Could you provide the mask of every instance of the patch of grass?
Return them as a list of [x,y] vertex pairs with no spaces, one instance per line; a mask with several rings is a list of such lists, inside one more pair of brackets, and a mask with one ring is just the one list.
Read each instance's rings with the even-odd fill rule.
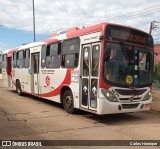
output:
[[154,87],[160,88],[160,83],[158,82],[154,83],[151,85]]

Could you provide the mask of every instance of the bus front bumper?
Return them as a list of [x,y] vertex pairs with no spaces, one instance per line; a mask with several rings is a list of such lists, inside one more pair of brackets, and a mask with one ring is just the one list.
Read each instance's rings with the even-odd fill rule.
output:
[[151,98],[148,100],[147,101],[133,102],[124,103],[120,102],[109,102],[107,99],[103,98],[99,98],[99,107],[97,113],[98,114],[102,115],[105,114],[123,113],[135,112],[142,111],[146,111],[150,110],[151,106],[152,98]]

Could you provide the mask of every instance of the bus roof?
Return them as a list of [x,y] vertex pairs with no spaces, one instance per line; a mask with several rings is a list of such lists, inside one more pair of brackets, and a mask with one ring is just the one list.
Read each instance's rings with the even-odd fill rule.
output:
[[6,54],[12,49],[7,49],[3,51],[2,54]]
[[18,50],[25,49],[38,46],[46,44],[45,42],[35,42],[31,43],[28,44],[24,45],[23,45],[18,48]]
[[73,38],[79,36],[88,34],[92,32],[102,31],[104,34],[106,26],[109,25],[114,25],[128,28],[132,29],[146,33],[146,32],[143,31],[130,26],[121,25],[112,23],[102,22],[103,23],[99,23],[83,27],[82,28],[74,27],[67,29],[67,31],[62,34],[58,34],[58,31],[57,33],[53,33],[50,38],[45,39],[35,42],[24,45],[21,46],[16,48],[10,49],[3,51],[3,54],[9,53],[7,55],[7,57],[10,57],[13,53],[14,51],[18,50],[25,49],[29,48],[43,45],[48,44],[55,42],[56,42],[66,39]]
[[17,51],[19,47],[17,47],[12,49],[7,53],[7,57],[11,57],[13,53],[13,52]]
[[13,52],[17,51],[19,47],[15,47],[17,48],[8,49],[2,52],[2,54],[7,54],[7,57],[11,57],[13,53]]
[[143,32],[147,34],[149,34],[145,32],[136,28],[129,26],[117,24],[112,23],[102,22],[103,23],[99,23],[83,27],[82,28],[74,27],[67,29],[66,33],[58,35],[59,32],[58,32],[51,34],[51,38],[52,37],[59,40],[64,40],[61,38],[59,38],[63,36],[61,35],[65,35],[62,37],[71,38],[76,37],[78,36],[87,34],[93,32],[100,31],[104,32],[107,25],[112,25],[124,27],[132,29]]

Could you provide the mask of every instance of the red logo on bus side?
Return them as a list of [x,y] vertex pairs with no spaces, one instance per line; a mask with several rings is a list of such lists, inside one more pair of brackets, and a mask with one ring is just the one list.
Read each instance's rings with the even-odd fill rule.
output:
[[50,84],[50,77],[48,76],[46,76],[46,85],[49,86]]

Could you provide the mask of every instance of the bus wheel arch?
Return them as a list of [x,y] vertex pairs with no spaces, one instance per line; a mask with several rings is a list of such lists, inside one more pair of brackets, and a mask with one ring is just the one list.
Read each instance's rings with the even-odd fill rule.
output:
[[62,87],[60,94],[61,92],[60,96],[61,94],[61,103],[62,103],[64,108],[67,113],[71,114],[75,113],[74,103],[74,99],[72,91],[68,86],[63,86],[65,87]]
[[16,91],[19,96],[22,96],[22,93],[20,81],[17,79],[16,82]]

